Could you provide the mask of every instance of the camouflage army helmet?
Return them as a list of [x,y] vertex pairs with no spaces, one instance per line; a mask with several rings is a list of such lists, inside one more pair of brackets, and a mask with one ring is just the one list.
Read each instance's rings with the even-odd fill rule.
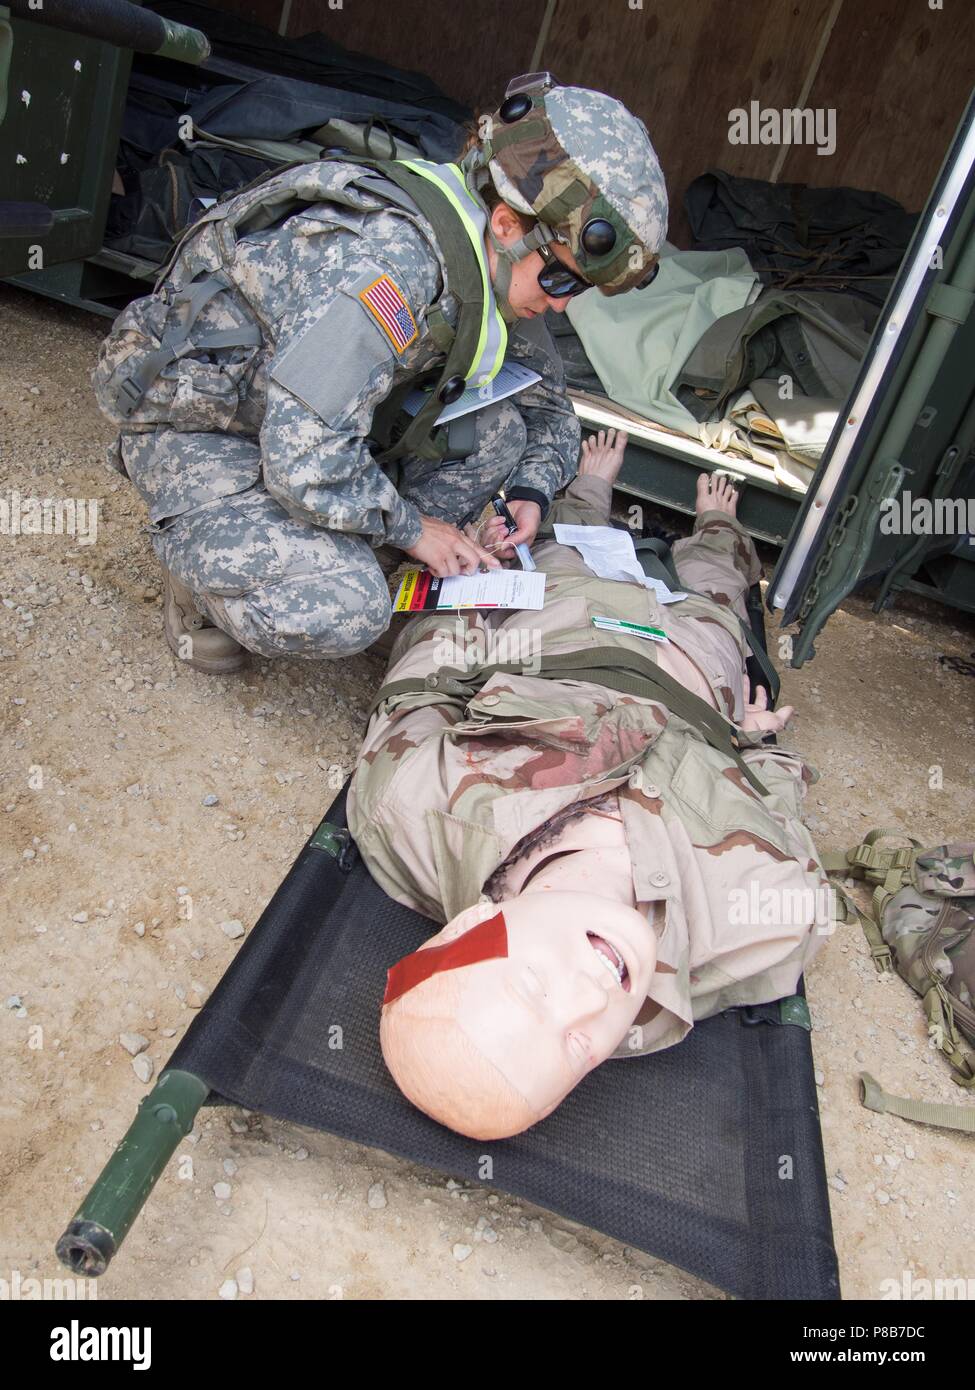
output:
[[535,217],[571,250],[584,275],[606,294],[617,294],[648,284],[656,271],[656,258],[666,233],[668,204],[664,176],[644,124],[615,99],[596,90],[556,85],[548,72],[514,79],[508,86],[505,100],[493,117],[480,156],[498,193],[511,207]]

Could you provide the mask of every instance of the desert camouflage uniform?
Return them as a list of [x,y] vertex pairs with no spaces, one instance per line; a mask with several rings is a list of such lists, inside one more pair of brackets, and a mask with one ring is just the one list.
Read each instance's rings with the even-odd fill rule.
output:
[[[478,512],[493,492],[505,485],[511,498],[530,497],[545,508],[575,470],[581,431],[565,392],[561,362],[541,321],[521,323],[510,332],[508,358],[539,372],[542,380],[516,397],[478,412],[473,452],[459,462],[434,465],[407,457],[395,481],[375,463],[367,444],[375,409],[397,385],[443,360],[424,316],[439,299],[448,323],[457,322],[445,264],[428,220],[392,204],[356,164],[332,161],[301,167],[300,178],[313,181],[321,197],[280,225],[250,232],[233,244],[214,211],[184,245],[161,290],[125,309],[103,347],[93,380],[101,408],[122,427],[114,457],[147,501],[152,541],[161,561],[193,591],[202,610],[250,650],[269,656],[337,657],[361,651],[387,628],[391,616],[387,585],[372,549],[386,542],[402,549],[417,543],[421,513],[459,524]],[[164,338],[175,294],[220,267],[232,283],[206,303],[192,331],[191,344],[207,334],[258,324],[260,345],[190,351],[162,372],[130,419],[119,416],[110,387],[127,371],[126,362]],[[382,275],[388,276],[408,307],[419,333],[403,351],[358,296]],[[222,206],[232,210],[243,192]]]
[[[800,823],[800,800],[815,775],[796,754],[740,733],[744,759],[768,791],[763,797],[730,759],[659,701],[619,694],[595,683],[494,672],[475,695],[451,694],[443,687],[386,697],[370,722],[349,797],[349,827],[375,881],[395,899],[442,923],[480,900],[486,884],[539,831],[570,808],[616,792],[633,865],[634,898],[658,936],[658,964],[635,1033],[621,1043],[616,1056],[640,1054],[679,1042],[695,1021],[735,1004],[767,1002],[793,993],[803,968],[831,928],[827,881],[806,828]],[[743,688],[745,645],[728,603],[697,596],[664,607],[641,585],[596,579],[573,549],[548,542],[535,546],[535,561],[548,577],[543,612],[412,619],[396,643],[387,680],[430,675],[445,667],[462,667],[472,647],[480,662],[510,659],[540,645],[540,657],[607,646],[607,640],[658,659],[658,645],[597,630],[590,623],[596,613],[654,625],[668,631],[672,645],[702,660],[719,709],[726,692]],[[734,519],[709,511],[696,520],[695,536],[678,544],[676,562],[683,582],[737,603],[757,571],[754,546]],[[556,506],[556,519],[576,524],[607,524],[610,485],[592,477],[577,478]],[[728,696],[735,720],[742,717],[741,697]]]

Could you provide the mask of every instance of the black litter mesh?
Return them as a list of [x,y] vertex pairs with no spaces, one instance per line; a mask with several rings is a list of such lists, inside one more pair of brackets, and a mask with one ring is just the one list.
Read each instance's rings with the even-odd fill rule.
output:
[[[489,1143],[468,1140],[431,1121],[402,1098],[384,1067],[378,1041],[378,1021],[387,968],[431,934],[431,923],[388,899],[358,860],[346,871],[326,851],[307,845],[168,1064],[200,1076],[217,1096],[270,1116],[323,1130],[473,1182],[479,1180],[483,1155],[493,1157],[492,1185],[650,1253],[743,1298],[839,1298],[809,1035],[799,1026],[778,1024],[776,1006],[728,1012],[696,1026],[683,1044],[651,1056],[611,1061],[596,1069],[547,1120],[511,1140]],[[326,819],[344,826],[343,797]]]

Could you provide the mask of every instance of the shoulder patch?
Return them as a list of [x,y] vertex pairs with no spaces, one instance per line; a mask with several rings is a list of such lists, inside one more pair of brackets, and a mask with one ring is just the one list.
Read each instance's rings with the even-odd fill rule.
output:
[[382,274],[358,292],[358,298],[374,317],[398,353],[402,353],[418,338],[418,330],[409,306],[389,274]]

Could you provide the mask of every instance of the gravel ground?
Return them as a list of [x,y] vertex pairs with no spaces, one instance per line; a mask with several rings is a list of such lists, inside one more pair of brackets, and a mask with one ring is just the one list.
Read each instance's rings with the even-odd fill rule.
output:
[[[0,768],[0,851],[4,896],[0,1025],[6,1083],[0,1137],[0,1274],[59,1278],[53,1244],[207,993],[216,983],[353,762],[364,711],[383,671],[370,655],[336,665],[256,661],[245,676],[221,681],[181,668],[162,641],[158,580],[139,497],[102,462],[111,431],[93,404],[87,380],[106,322],[0,285],[0,495],[99,498],[98,542],[85,547],[69,537],[5,537],[0,584],[0,711],[8,752]],[[639,1251],[486,1189],[467,1190],[437,1174],[371,1150],[234,1109],[208,1111],[171,1164],[98,1290],[104,1298],[724,1298],[718,1290]],[[858,929],[846,928],[823,951],[807,979],[835,1235],[846,1296],[879,1298],[885,1279],[973,1277],[973,1140],[862,1110],[856,1075],[865,1067],[893,1092],[964,1104],[944,1061],[929,1049],[920,1004],[899,979],[877,977]],[[823,774],[810,795],[808,823],[824,850],[845,847],[875,825],[896,826],[926,843],[973,836],[973,680],[938,665],[939,652],[967,656],[975,645],[972,619],[911,600],[879,616],[854,598],[829,623],[814,664],[784,672],[782,699],[798,709],[789,738]]]

